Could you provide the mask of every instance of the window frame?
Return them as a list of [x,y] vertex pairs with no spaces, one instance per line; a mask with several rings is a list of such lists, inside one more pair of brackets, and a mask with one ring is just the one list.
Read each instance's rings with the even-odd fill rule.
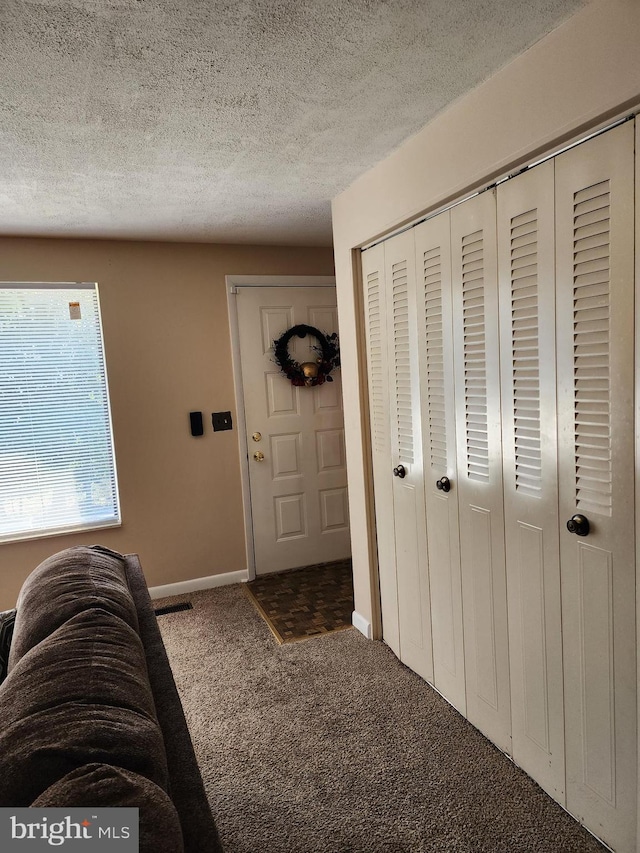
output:
[[96,530],[122,527],[122,512],[117,467],[116,451],[108,373],[107,360],[99,286],[97,281],[68,282],[59,281],[38,282],[0,281],[0,291],[12,290],[90,291],[95,293],[96,343],[100,350],[99,359],[102,368],[104,405],[103,409],[108,427],[105,432],[105,445],[110,451],[110,477],[112,485],[114,518],[108,520],[79,523],[29,529],[6,534],[0,533],[0,545],[33,540],[80,534]]

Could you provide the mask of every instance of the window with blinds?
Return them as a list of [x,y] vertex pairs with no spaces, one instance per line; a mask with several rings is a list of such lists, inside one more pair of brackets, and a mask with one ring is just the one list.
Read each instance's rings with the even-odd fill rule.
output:
[[0,542],[116,525],[120,523],[117,481],[97,286],[93,283],[31,284],[0,284]]

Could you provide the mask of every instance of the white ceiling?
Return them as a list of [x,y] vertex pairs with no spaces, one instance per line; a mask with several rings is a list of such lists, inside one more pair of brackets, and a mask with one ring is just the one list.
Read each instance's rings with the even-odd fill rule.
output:
[[450,104],[578,10],[588,0],[0,0],[0,234],[312,245],[331,245],[330,199]]

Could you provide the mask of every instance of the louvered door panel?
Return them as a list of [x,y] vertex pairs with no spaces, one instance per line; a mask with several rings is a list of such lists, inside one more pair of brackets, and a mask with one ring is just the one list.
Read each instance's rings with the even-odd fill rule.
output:
[[398,460],[403,463],[411,464],[414,460],[413,448],[414,440],[413,433],[414,429],[410,343],[409,336],[409,291],[407,261],[402,260],[390,266],[391,282],[393,335],[393,360],[395,403],[394,408],[395,430]]
[[[369,374],[372,435],[372,443],[376,452],[388,453],[390,448],[388,415],[388,392],[386,378],[387,373],[385,315],[381,300],[384,296],[384,282],[381,278],[383,274],[379,268],[367,273],[365,277],[365,291],[368,343]],[[373,256],[368,255],[363,267],[368,268]],[[377,254],[383,257],[383,251]]]
[[395,530],[393,504],[390,409],[389,400],[389,359],[387,337],[387,318],[384,255],[384,245],[380,244],[362,253],[363,300],[365,312],[367,347],[371,440],[377,537],[378,563],[382,618],[383,638],[396,655],[400,657],[400,643],[395,548]]
[[485,293],[485,273],[484,230],[480,229],[470,234],[463,234],[460,241],[461,280],[463,334],[464,383],[466,462],[467,478],[487,483],[489,479],[486,342]]
[[452,281],[456,402],[456,420],[460,427],[457,437],[457,470],[464,625],[467,717],[505,752],[511,753],[508,644],[502,477],[495,192],[489,191],[451,210]]
[[612,506],[611,434],[610,311],[610,181],[605,180],[575,193],[573,204],[573,247],[574,387],[575,501],[578,509],[586,514],[590,511],[610,517]]
[[[458,508],[452,326],[451,282],[450,215],[446,212],[414,228],[416,251],[416,311],[419,329],[418,343],[426,500],[435,687],[462,713],[466,712]],[[436,483],[446,476],[452,485],[449,492],[438,489]]]
[[[534,201],[538,202],[537,184],[543,174],[548,175],[550,212],[549,221],[543,223],[551,237],[550,244],[540,246],[539,208],[524,210],[509,217],[507,223],[499,213],[499,243],[504,248],[501,257],[501,282],[507,276],[509,299],[505,303],[511,308],[507,315],[503,314],[503,328],[509,331],[509,347],[503,354],[503,361],[511,365],[512,380],[508,388],[513,431],[508,437],[514,451],[513,483],[516,491],[531,497],[540,498],[542,482],[541,446],[540,351],[539,328],[540,305],[540,264],[546,264],[542,284],[552,284],[554,280],[553,257],[553,166],[543,167],[500,188],[498,197],[509,201],[514,193],[526,184],[524,208]],[[551,358],[555,362],[555,346],[551,351]],[[553,303],[542,308],[555,308]]]
[[389,380],[391,411],[391,467],[403,466],[406,476],[393,478],[394,521],[400,644],[400,659],[423,678],[433,682],[433,672],[428,564],[420,413],[416,311],[415,307],[416,277],[414,240],[413,231],[408,231],[384,242],[385,262],[387,333],[390,351],[389,364]]
[[503,432],[503,463],[513,750],[513,759],[559,802],[564,802],[564,730],[557,465],[555,342],[555,294],[554,163],[550,161],[498,187],[498,236]]
[[[565,691],[567,808],[616,851],[635,851],[636,817],[636,693],[633,390],[634,333],[633,250],[633,125],[627,123],[556,158],[557,284],[557,338],[559,466]],[[578,537],[565,529],[565,522],[576,513],[587,517],[591,526],[588,536]]]
[[[424,387],[427,406],[423,422],[426,426],[425,432],[428,437],[428,454],[429,466],[432,470],[447,471],[449,437],[447,433],[447,420],[451,421],[451,412],[447,411],[447,395],[452,392],[445,379],[444,335],[450,336],[450,315],[443,317],[443,299],[450,298],[450,254],[448,228],[450,218],[445,214],[443,220],[435,219],[417,228],[415,233],[417,246],[416,262],[422,289],[418,288],[418,317],[422,308],[424,315],[424,329],[419,339],[424,343],[424,353],[419,362],[424,369]],[[447,228],[446,239],[437,242],[445,244],[426,248],[424,234],[430,234],[442,225]]]

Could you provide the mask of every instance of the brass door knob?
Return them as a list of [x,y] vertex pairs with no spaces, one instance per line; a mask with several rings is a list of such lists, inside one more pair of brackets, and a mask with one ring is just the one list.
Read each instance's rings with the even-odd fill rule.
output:
[[256,451],[253,455],[254,460],[261,462],[263,461],[265,457],[263,452],[259,451]]

